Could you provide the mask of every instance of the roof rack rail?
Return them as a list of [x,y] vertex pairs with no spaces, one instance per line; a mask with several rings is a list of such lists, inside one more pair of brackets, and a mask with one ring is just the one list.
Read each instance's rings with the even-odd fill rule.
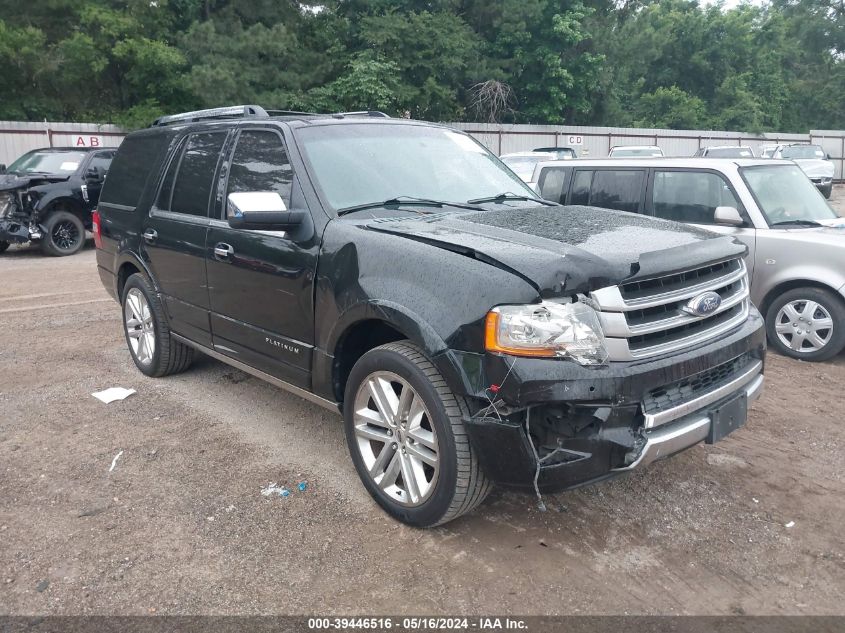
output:
[[332,116],[337,118],[349,116],[360,116],[364,117],[385,118],[390,118],[390,116],[384,112],[373,110],[365,110],[363,111],[356,111],[333,113]]
[[269,116],[318,116],[318,113],[312,112],[301,111],[283,110],[279,110],[271,109],[266,111]]
[[176,123],[184,123],[210,119],[227,118],[240,116],[245,117],[253,116],[261,118],[268,118],[268,113],[262,107],[255,105],[240,105],[236,106],[220,107],[188,112],[160,117],[153,122],[152,127],[164,126]]

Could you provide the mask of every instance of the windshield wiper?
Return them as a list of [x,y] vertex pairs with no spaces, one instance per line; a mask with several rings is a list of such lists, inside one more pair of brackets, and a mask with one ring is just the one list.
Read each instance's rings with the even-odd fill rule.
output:
[[384,201],[365,203],[342,208],[337,211],[337,215],[340,216],[359,211],[383,207],[387,208],[408,205],[436,207],[440,208],[447,206],[477,211],[482,211],[485,209],[467,204],[459,203],[407,196],[398,196]]
[[468,200],[468,203],[473,204],[510,201],[511,200],[537,202],[546,206],[558,206],[557,204],[540,198],[516,194],[510,192],[505,192],[492,196],[479,198]]
[[820,223],[815,221],[803,219],[795,219],[793,220],[789,220],[772,223],[771,226],[784,226],[788,225],[807,226],[824,226]]

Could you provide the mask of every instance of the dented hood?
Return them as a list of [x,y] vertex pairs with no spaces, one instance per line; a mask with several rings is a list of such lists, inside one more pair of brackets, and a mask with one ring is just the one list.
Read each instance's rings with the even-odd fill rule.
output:
[[28,188],[34,186],[50,182],[56,182],[68,180],[69,176],[46,174],[33,174],[27,175],[5,174],[0,174],[0,191],[9,191]]
[[429,216],[373,219],[366,222],[365,228],[423,242],[483,261],[518,275],[534,286],[543,297],[550,297],[585,292],[624,281],[669,274],[745,254],[747,248],[733,238],[646,216],[583,206],[553,207],[542,206],[483,212],[434,214]]

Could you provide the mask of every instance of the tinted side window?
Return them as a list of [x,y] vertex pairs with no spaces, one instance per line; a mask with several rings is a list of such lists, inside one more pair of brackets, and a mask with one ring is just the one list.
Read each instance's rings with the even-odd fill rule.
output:
[[593,175],[593,171],[579,171],[575,172],[573,180],[570,202],[573,205],[585,205],[589,204],[590,191],[590,187]]
[[540,190],[541,196],[545,199],[556,202],[564,202],[566,191],[567,176],[570,170],[566,168],[559,168],[551,167],[542,169],[539,178],[538,185]]
[[159,160],[166,150],[167,145],[170,139],[164,134],[154,134],[134,137],[130,135],[122,143],[110,167],[108,176],[101,197],[101,203],[110,203],[135,207],[137,205],[152,169],[159,165]]
[[165,210],[169,210],[170,208],[173,186],[187,137],[181,140],[177,148],[173,153],[160,189],[157,199],[156,205],[158,209]]
[[170,211],[198,216],[206,216],[214,177],[221,150],[226,137],[226,132],[210,132],[193,134],[189,136],[181,159],[173,188]]
[[693,172],[657,171],[654,176],[653,199],[654,215],[661,218],[688,223],[713,224],[715,208],[719,206],[729,206],[739,209],[739,204],[723,178],[717,174],[705,172]]
[[107,172],[113,159],[113,152],[108,152],[106,153],[98,153],[93,156],[88,166],[89,169],[100,168]]
[[634,212],[639,211],[645,177],[645,171],[639,170],[622,170],[618,171],[605,170],[597,171],[593,180],[589,205],[623,211]]
[[229,172],[228,193],[248,191],[271,191],[279,193],[282,197],[286,206],[290,207],[291,186],[293,173],[283,141],[276,133],[269,131],[258,131],[248,130],[241,133],[233,157]]

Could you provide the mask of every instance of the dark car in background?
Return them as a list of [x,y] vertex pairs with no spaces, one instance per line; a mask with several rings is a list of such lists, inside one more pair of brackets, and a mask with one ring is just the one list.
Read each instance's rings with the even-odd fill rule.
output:
[[6,168],[0,169],[0,254],[13,243],[39,242],[45,253],[58,256],[71,255],[79,251],[85,243],[85,231],[92,228],[92,211],[97,204],[102,186],[116,149],[45,148],[33,150],[23,155]]
[[[762,392],[765,337],[762,318],[747,298],[746,246],[734,239],[662,220],[588,207],[567,207],[542,200],[482,145],[465,133],[423,122],[342,114],[272,116],[255,105],[166,117],[151,128],[128,135],[118,152],[95,218],[98,273],[118,303],[131,359],[149,377],[185,371],[197,350],[342,414],[351,458],[367,491],[391,516],[417,527],[442,524],[476,508],[496,482],[539,492],[565,489],[634,470],[702,442],[715,442],[745,423],[747,407]],[[244,397],[234,388],[226,397]]]

